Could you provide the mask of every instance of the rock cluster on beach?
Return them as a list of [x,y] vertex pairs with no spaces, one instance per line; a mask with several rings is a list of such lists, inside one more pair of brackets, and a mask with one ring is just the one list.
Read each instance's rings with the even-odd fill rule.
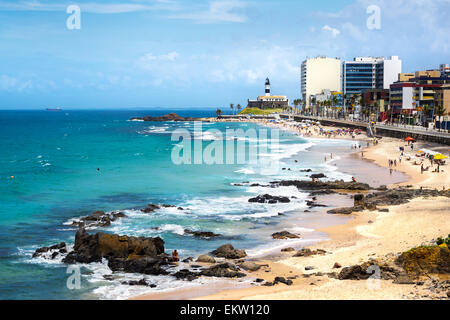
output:
[[155,117],[150,116],[138,117],[134,117],[129,120],[133,121],[137,121],[156,122],[179,121],[195,121],[200,119],[189,117],[182,117],[178,115],[175,113],[170,113],[163,116]]
[[[335,208],[327,211],[330,214],[350,214],[354,212],[359,212],[365,210],[378,210],[378,206],[392,206],[404,204],[415,198],[422,197],[450,197],[450,190],[443,190],[439,191],[434,189],[424,189],[426,188],[416,189],[407,188],[399,187],[401,188],[390,189],[369,194],[365,196],[360,194],[354,196],[355,200],[354,207]],[[387,212],[390,210],[380,209],[381,212]]]

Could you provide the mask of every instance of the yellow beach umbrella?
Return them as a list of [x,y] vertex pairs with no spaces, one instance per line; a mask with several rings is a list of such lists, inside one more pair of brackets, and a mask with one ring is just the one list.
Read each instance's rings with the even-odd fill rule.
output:
[[441,154],[436,154],[435,156],[434,154],[434,159],[437,160],[448,159],[448,157]]

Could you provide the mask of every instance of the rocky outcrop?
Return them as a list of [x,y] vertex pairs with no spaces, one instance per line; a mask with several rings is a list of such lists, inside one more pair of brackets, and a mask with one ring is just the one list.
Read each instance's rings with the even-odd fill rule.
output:
[[130,259],[130,260],[122,258],[112,258],[108,260],[108,267],[113,271],[117,272],[136,273],[152,275],[165,275],[170,274],[164,269],[160,267],[168,264],[166,260],[158,257],[156,258],[146,258]]
[[416,277],[427,274],[450,274],[450,251],[446,244],[438,246],[424,246],[411,249],[401,254],[396,262],[399,265],[411,276]]
[[109,260],[120,259],[127,259],[154,258],[164,253],[164,241],[160,238],[130,237],[104,233],[88,234],[83,227],[76,232],[74,250],[66,256],[63,262],[68,263],[73,263],[77,262],[84,263],[99,262],[104,258]]
[[[384,206],[399,205],[407,203],[412,199],[419,197],[450,197],[450,190],[444,190],[440,191],[431,189],[412,189],[399,187],[401,188],[391,189],[369,194],[365,196],[360,194],[354,195],[354,207],[337,208],[328,211],[329,214],[350,214],[353,212],[359,212],[365,210],[370,210],[372,211],[377,210],[377,206]],[[389,212],[389,209],[381,209],[380,212]]]
[[170,113],[163,116],[157,117],[148,116],[140,117],[134,117],[129,120],[133,121],[137,121],[135,120],[141,121],[156,122],[177,121],[196,121],[197,119],[198,118],[186,117],[182,117],[178,115],[175,113]]
[[291,233],[287,231],[280,231],[282,232],[277,232],[272,234],[272,238],[275,239],[297,239],[302,237],[296,234]]
[[364,183],[352,182],[345,182],[342,180],[331,181],[327,182],[317,181],[288,180],[286,181],[277,181],[271,182],[272,185],[279,186],[294,186],[301,190],[348,190],[352,191],[361,190],[369,190],[371,189],[369,185]]
[[132,280],[123,282],[121,283],[125,285],[136,286],[149,286],[147,287],[155,288],[156,286],[155,284],[151,284],[146,281],[146,279],[142,278],[144,279],[138,280]]
[[246,257],[247,255],[245,251],[236,249],[230,244],[225,244],[220,247],[212,252],[212,254],[216,257],[220,257],[228,259],[240,259]]
[[260,195],[256,197],[249,199],[248,202],[253,203],[267,203],[271,204],[282,203],[289,203],[290,201],[290,199],[288,197],[284,197],[272,196],[268,194],[263,194],[265,195]]
[[106,213],[103,211],[96,211],[90,215],[82,218],[80,220],[72,222],[72,226],[80,228],[93,227],[109,227],[113,221],[116,221],[117,219],[127,217],[123,212],[114,212]]
[[193,235],[194,237],[199,238],[209,239],[221,236],[220,234],[216,234],[212,232],[196,231],[192,231],[188,229],[186,229],[184,230],[185,234]]
[[239,271],[239,268],[233,264],[229,263],[222,263],[224,264],[219,264],[203,270],[201,271],[201,275],[209,277],[216,277],[237,278],[241,278],[246,276],[246,274]]
[[32,258],[43,257],[49,257],[52,259],[56,258],[59,254],[63,254],[67,253],[67,247],[65,242],[62,242],[59,244],[48,247],[43,247],[36,250],[32,256]]

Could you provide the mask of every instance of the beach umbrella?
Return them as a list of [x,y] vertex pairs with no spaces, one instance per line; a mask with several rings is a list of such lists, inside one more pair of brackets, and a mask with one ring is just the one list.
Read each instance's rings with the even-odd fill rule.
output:
[[448,157],[441,154],[436,154],[435,156],[434,154],[434,159],[437,160],[448,159]]
[[426,153],[433,155],[440,154],[437,152],[429,149],[421,148],[423,149],[418,150],[423,152]]
[[409,136],[410,137],[405,138],[405,141],[415,141],[415,139]]

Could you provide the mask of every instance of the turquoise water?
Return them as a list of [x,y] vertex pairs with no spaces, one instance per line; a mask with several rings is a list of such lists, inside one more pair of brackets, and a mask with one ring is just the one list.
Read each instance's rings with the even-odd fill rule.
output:
[[[123,210],[128,216],[102,231],[141,236],[160,236],[165,240],[167,253],[177,248],[182,258],[208,252],[225,243],[230,242],[254,255],[264,253],[274,245],[269,235],[287,220],[301,221],[307,194],[291,188],[272,189],[270,194],[295,196],[291,203],[272,205],[248,203],[248,198],[257,194],[268,193],[267,189],[256,187],[236,187],[231,184],[245,181],[266,182],[288,177],[305,178],[307,173],[299,173],[302,168],[312,168],[316,172],[325,172],[331,178],[348,178],[329,163],[323,163],[323,153],[314,152],[314,142],[281,131],[279,144],[272,144],[263,136],[255,140],[237,135],[231,138],[231,144],[236,145],[241,142],[248,146],[258,143],[269,148],[258,155],[267,162],[255,164],[207,165],[177,165],[172,162],[171,155],[178,142],[171,140],[171,133],[178,129],[192,131],[195,124],[187,122],[152,123],[126,121],[131,117],[149,115],[162,115],[168,111],[151,110],[147,111],[0,111],[0,243],[0,299],[69,299],[73,298],[106,299],[123,298],[140,293],[138,289],[119,284],[123,279],[142,278],[137,275],[119,275],[117,281],[106,281],[102,276],[111,272],[104,264],[82,266],[82,288],[78,290],[67,290],[67,268],[58,261],[31,260],[31,255],[36,248],[65,241],[73,245],[75,230],[68,225],[72,219],[87,215],[98,210],[108,211]],[[207,123],[202,126],[204,131],[213,129],[222,132],[233,129],[262,129],[259,125],[248,123]],[[162,203],[180,206],[188,210],[181,211],[174,208],[163,209],[153,214],[142,214],[137,210],[149,203]],[[183,233],[185,228],[219,233],[224,236],[213,240],[199,240]],[[159,285],[153,290],[164,290],[186,284],[168,277],[154,277],[153,282]],[[216,131],[194,136],[205,147],[212,143],[226,143]],[[182,116],[214,116],[214,111],[192,111],[175,111]],[[314,240],[314,230],[302,229],[301,223],[293,226],[308,235],[304,241]],[[280,161],[280,166],[269,173],[262,170],[268,164]],[[352,142],[333,141],[333,146],[346,146]],[[269,129],[269,137],[276,134]],[[281,170],[287,166],[293,171]]]

